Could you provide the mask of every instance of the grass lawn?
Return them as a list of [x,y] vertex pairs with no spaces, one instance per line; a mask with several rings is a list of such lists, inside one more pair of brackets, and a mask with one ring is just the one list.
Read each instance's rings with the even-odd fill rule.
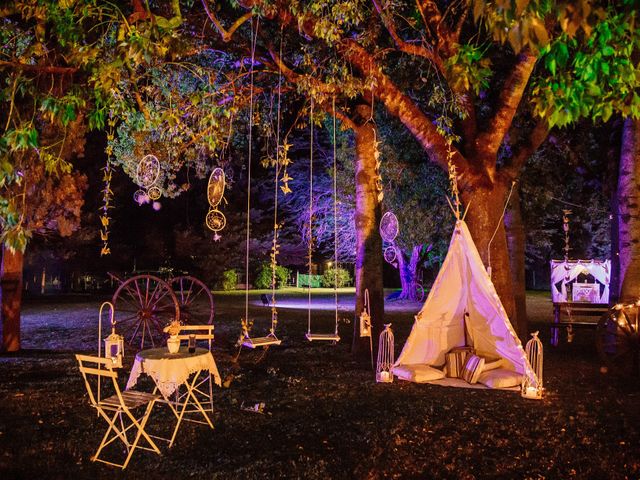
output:
[[[459,478],[640,478],[640,386],[639,379],[600,374],[592,330],[579,331],[574,342],[554,349],[548,345],[548,328],[540,329],[545,346],[545,398],[539,402],[523,399],[514,392],[461,389],[409,383],[377,384],[366,360],[354,359],[349,352],[353,322],[348,306],[341,309],[340,342],[336,345],[306,343],[307,313],[304,308],[282,308],[277,332],[284,343],[271,349],[260,363],[254,364],[255,352],[242,352],[238,363],[233,363],[244,305],[244,292],[216,293],[216,339],[213,354],[228,388],[215,388],[214,430],[199,424],[185,423],[172,450],[161,445],[162,456],[137,451],[126,472],[90,461],[106,425],[91,409],[72,353],[95,352],[98,299],[60,302],[38,302],[26,306],[23,315],[23,352],[0,356],[0,479],[196,478],[201,479],[310,478],[314,479]],[[387,314],[394,327],[397,355],[406,339],[419,304],[405,304]],[[546,295],[536,293],[527,297],[533,329],[544,327],[551,317],[551,303]],[[270,309],[261,305],[258,292],[251,292],[250,315],[256,319],[256,331],[266,333]],[[174,419],[162,406],[150,417],[149,430],[166,433]],[[320,331],[332,329],[334,315],[331,309],[313,310],[313,325]],[[249,413],[239,407],[265,402],[264,414]],[[313,296],[331,306],[333,289]],[[300,299],[307,292],[287,291],[278,293]],[[127,364],[130,368],[134,352],[128,351]]]

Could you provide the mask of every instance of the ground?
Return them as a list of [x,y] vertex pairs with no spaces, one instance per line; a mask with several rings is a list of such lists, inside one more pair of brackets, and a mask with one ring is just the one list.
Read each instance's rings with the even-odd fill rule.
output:
[[[574,342],[553,349],[548,343],[551,306],[546,293],[527,296],[531,328],[540,328],[545,347],[545,398],[541,401],[527,400],[512,392],[450,388],[401,382],[377,385],[368,363],[352,359],[349,353],[352,324],[341,320],[340,331],[345,340],[336,345],[309,344],[303,339],[307,326],[307,310],[281,308],[279,330],[284,345],[272,348],[261,362],[252,366],[252,354],[241,354],[239,368],[232,363],[245,296],[216,294],[216,341],[213,354],[229,387],[215,390],[215,430],[187,422],[171,450],[162,445],[162,456],[138,451],[125,472],[89,461],[106,426],[91,409],[72,353],[83,351],[89,353],[96,350],[98,298],[40,300],[26,305],[23,316],[23,352],[0,356],[0,478],[220,478],[375,478],[640,478],[640,387],[638,379],[600,373],[592,330],[578,331]],[[397,354],[407,337],[418,304],[396,304],[387,313],[395,331]],[[317,296],[313,319],[319,331],[332,330],[331,295]],[[262,307],[258,294],[250,296],[258,334],[267,329],[268,308]],[[161,406],[151,417],[149,429],[166,430],[172,420]],[[265,414],[248,413],[239,406],[265,402]],[[301,296],[289,295],[281,301],[300,308]],[[341,318],[351,318],[348,302],[342,301]]]

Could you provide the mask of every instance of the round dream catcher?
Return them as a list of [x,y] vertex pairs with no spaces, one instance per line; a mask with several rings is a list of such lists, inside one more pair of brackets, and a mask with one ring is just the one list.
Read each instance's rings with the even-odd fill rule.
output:
[[141,159],[136,169],[136,182],[141,188],[136,191],[133,196],[135,202],[141,205],[150,201],[154,201],[160,198],[162,193],[160,188],[156,184],[160,175],[160,163],[158,159],[155,155],[149,154]]
[[[381,237],[385,243],[390,243],[394,241],[399,232],[399,223],[397,218],[393,212],[386,212],[381,219],[379,229]],[[391,264],[395,262],[397,254],[395,247],[391,245],[385,248],[384,253],[384,260]]]
[[225,189],[225,174],[222,168],[215,168],[209,178],[207,189],[207,197],[210,207],[205,220],[207,227],[214,232],[214,241],[217,241],[221,238],[218,232],[222,230],[226,225],[226,217],[218,208],[219,205],[223,198]]
[[386,242],[392,242],[397,236],[399,232],[399,223],[397,218],[394,213],[390,212],[386,212],[381,219],[379,228],[382,239]]

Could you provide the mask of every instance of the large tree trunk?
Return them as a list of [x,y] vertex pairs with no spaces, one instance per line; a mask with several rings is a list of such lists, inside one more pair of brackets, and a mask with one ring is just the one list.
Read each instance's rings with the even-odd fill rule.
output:
[[[484,264],[491,267],[491,278],[506,312],[510,319],[514,319],[515,305],[506,236],[504,224],[500,219],[506,198],[507,188],[503,180],[497,179],[490,185],[480,179],[469,178],[467,185],[479,185],[474,189],[466,188],[461,192],[463,201],[471,210],[466,220],[472,237]],[[487,248],[496,227],[497,231],[491,244],[490,253],[490,263]],[[515,330],[519,330],[517,324]]]
[[505,225],[510,259],[511,273],[513,285],[515,305],[515,315],[512,321],[521,340],[525,340],[528,335],[528,326],[526,310],[525,259],[525,243],[526,239],[524,225],[522,220],[519,189],[516,185],[511,196],[510,206],[505,216]]
[[611,132],[609,138],[609,147],[607,151],[607,189],[609,196],[609,203],[611,215],[610,230],[610,252],[611,264],[609,304],[612,305],[618,303],[621,283],[620,281],[619,240],[619,216],[618,183],[621,142],[622,121],[613,121],[611,127]]
[[0,271],[2,328],[2,351],[7,352],[14,352],[20,350],[20,318],[23,280],[22,276],[23,268],[23,253],[19,251],[11,252],[7,247],[3,247],[2,256],[2,266]]
[[629,118],[624,121],[619,169],[618,186],[619,228],[619,251],[620,273],[620,300],[624,302],[634,302],[640,298],[640,179],[640,120],[633,120]]
[[[376,139],[375,128],[372,122],[367,122],[354,128],[356,152],[355,179],[356,189],[355,223],[356,229],[356,254],[355,269],[356,303],[352,354],[360,356],[369,355],[369,339],[359,337],[359,318],[364,306],[364,293],[368,288],[370,301],[373,338],[373,348],[376,349],[378,336],[382,329],[384,320],[384,300],[383,283],[382,242],[378,228],[381,216],[381,207],[376,186],[377,171],[375,154],[376,148]],[[361,118],[370,118],[371,107],[362,105],[357,109]]]
[[416,293],[416,282],[418,279],[419,268],[422,246],[418,245],[412,247],[410,259],[407,260],[403,251],[398,247],[396,247],[398,263],[398,267],[402,290],[398,298],[414,301],[418,300]]

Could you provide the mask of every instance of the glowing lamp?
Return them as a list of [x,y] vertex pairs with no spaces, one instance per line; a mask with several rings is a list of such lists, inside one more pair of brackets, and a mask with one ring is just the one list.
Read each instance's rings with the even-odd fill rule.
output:
[[379,345],[376,370],[376,381],[380,383],[389,383],[393,382],[394,347],[394,336],[392,331],[390,328],[391,324],[385,324],[385,328],[381,333],[379,339]]
[[112,330],[110,335],[104,340],[105,344],[105,358],[110,358],[113,364],[113,368],[122,368],[122,362],[124,354],[124,341],[123,336],[117,334],[115,330],[115,323],[112,319]]
[[370,309],[369,294],[368,289],[365,289],[364,298],[364,307],[360,315],[359,319],[360,333],[360,337],[371,337],[371,322]]
[[371,337],[371,318],[367,311],[363,310],[359,318],[360,322],[360,337]]

